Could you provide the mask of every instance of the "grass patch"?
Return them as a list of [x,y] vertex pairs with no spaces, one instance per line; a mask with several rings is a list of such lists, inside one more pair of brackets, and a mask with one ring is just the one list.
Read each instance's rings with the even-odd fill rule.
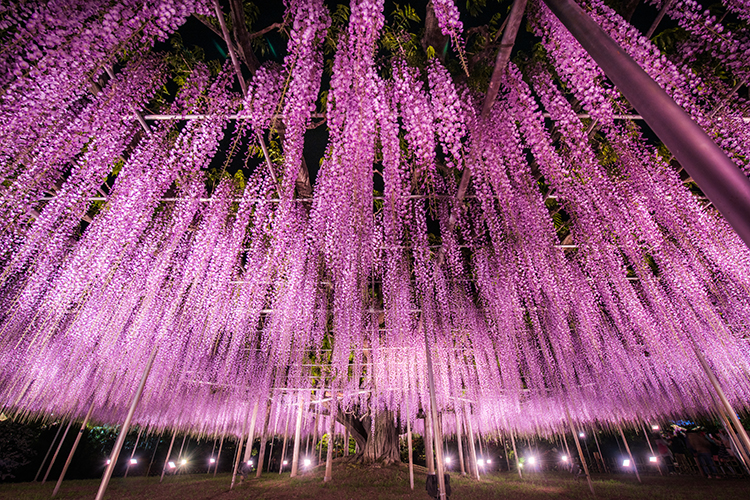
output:
[[[167,477],[161,485],[158,477],[113,478],[105,498],[113,500],[163,500],[177,498],[191,500],[287,499],[382,500],[410,498],[426,500],[425,473],[415,472],[415,491],[409,489],[408,470],[406,466],[380,467],[365,467],[352,464],[335,464],[331,483],[322,483],[323,468],[319,467],[293,479],[287,474],[269,473],[258,479],[253,478],[229,491],[230,474],[216,475],[198,474]],[[594,485],[598,498],[621,500],[647,499],[652,500],[734,500],[740,498],[750,498],[750,482],[742,479],[709,480],[693,476],[645,476],[641,485],[632,476],[595,476]],[[499,473],[483,476],[480,483],[451,473],[452,499],[524,499],[535,500],[591,498],[586,480],[576,481],[570,474],[545,472],[528,474],[521,481],[515,473]],[[0,484],[0,500],[49,500],[55,481],[50,481],[44,485],[37,483]],[[94,498],[99,485],[99,480],[73,480],[64,482],[57,498],[62,499]]]

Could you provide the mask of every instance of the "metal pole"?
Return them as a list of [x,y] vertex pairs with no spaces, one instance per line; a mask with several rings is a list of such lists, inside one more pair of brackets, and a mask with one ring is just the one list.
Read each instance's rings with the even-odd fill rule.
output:
[[141,434],[143,430],[143,426],[139,430],[134,446],[132,450],[130,458],[127,464],[126,469],[124,476],[125,477],[127,477],[130,467],[133,458],[139,442]]
[[248,462],[250,460],[254,439],[254,433],[256,425],[258,409],[259,405],[259,401],[256,401],[253,410],[250,424],[250,428],[248,434],[247,442],[243,459],[244,462]]
[[245,436],[246,429],[247,423],[247,414],[243,420],[243,424],[241,433],[239,437],[237,446],[238,446],[234,465],[230,487],[230,492],[233,488],[236,480],[236,476],[242,454],[242,448]]
[[431,412],[429,408],[424,409],[425,416],[424,420],[425,434],[423,440],[425,449],[427,472],[428,475],[435,474],[435,461],[434,456],[432,424]]
[[57,482],[52,494],[52,498],[56,496],[58,492],[78,445],[85,430],[94,408],[94,402],[93,400],[85,417],[77,435],[68,457],[64,465]]
[[639,482],[642,482],[639,475],[636,464],[633,457],[627,441],[624,434],[621,424],[618,422],[617,424],[620,434],[633,467],[636,476]]
[[[299,461],[299,457],[301,434],[303,411],[303,400],[302,391],[299,392],[298,399],[298,410],[295,428],[295,434],[293,450],[292,465],[290,477],[294,477],[298,474]],[[332,420],[333,416],[331,416]]]
[[326,460],[326,464],[324,478],[324,482],[329,482],[332,478],[332,472],[333,442],[333,436],[335,419],[333,415],[334,415],[335,408],[334,410],[335,402],[331,400],[331,414],[329,419],[328,442]]
[[56,450],[54,454],[42,480],[41,484],[45,483],[55,462],[57,457],[64,442],[68,432],[74,420],[72,416],[65,430]]
[[565,410],[569,425],[574,438],[581,462],[583,466],[584,471],[586,475],[588,484],[590,489],[593,496],[596,496],[591,479],[588,467],[579,441],[578,436],[577,430],[572,420],[568,409],[566,404]]
[[167,454],[165,459],[163,468],[160,479],[160,483],[162,482],[166,471],[173,446],[176,436],[177,432],[176,428],[173,433],[173,436],[170,443]]
[[699,361],[715,390],[726,412],[727,416],[732,423],[746,451],[750,451],[750,438],[738,418],[720,385],[717,378],[709,366],[703,355],[697,347],[698,346],[693,345],[694,350]]
[[420,318],[420,325],[423,326],[425,342],[428,380],[431,412],[430,410],[435,449],[439,492],[439,496],[440,500],[446,500],[444,469],[442,443],[442,438],[438,435],[439,431],[438,410],[435,391],[435,386],[432,359],[427,331]]
[[601,462],[603,466],[604,472],[608,473],[609,472],[607,467],[606,462],[602,453],[599,443],[596,430],[592,428],[592,432],[594,436],[595,442],[596,443],[600,459]]
[[157,452],[161,437],[163,433],[163,430],[157,437],[157,441],[152,454],[152,457],[146,472],[146,477],[148,477],[154,461],[156,453]]
[[456,420],[457,444],[458,451],[461,476],[466,476],[466,471],[463,453],[461,422],[458,410],[455,411]]
[[468,435],[470,458],[471,463],[470,465],[470,469],[474,478],[478,480],[480,479],[479,467],[477,459],[472,422],[471,421],[471,412],[470,410],[466,417]]
[[[410,422],[409,401],[407,396],[406,407],[407,441],[408,453],[410,486],[411,490],[414,490],[414,479],[413,448],[411,426]],[[347,447],[348,449],[348,442]]]
[[114,447],[110,459],[110,463],[107,467],[98,491],[95,500],[102,500],[115,467],[116,462],[130,427],[131,422],[133,417],[152,367],[157,351],[157,346],[155,345],[145,367],[142,377],[121,430]]
[[[291,412],[288,412],[285,428],[282,448],[280,461],[279,472],[280,475],[283,472],[285,455],[286,455],[288,436],[289,423],[291,418]],[[330,435],[329,440],[330,442]]]
[[51,452],[58,437],[63,427],[62,420],[59,425],[56,433],[40,466],[34,478],[33,482],[37,482],[39,476],[48,457]]
[[648,125],[676,158],[704,193],[746,244],[750,246],[750,192],[750,181],[740,169],[666,92],[589,16],[572,0],[544,0],[544,2],[602,69],[606,75],[644,119]]
[[214,472],[213,477],[216,477],[217,472],[220,460],[223,444],[225,438],[226,430],[223,431],[220,443],[220,446],[217,455],[216,462],[214,468]]
[[[267,400],[267,406],[263,421],[261,435],[261,439],[259,445],[258,465],[256,471],[256,478],[260,478],[262,473],[263,468],[263,464],[265,456],[265,452],[267,441],[268,423],[269,425],[271,404],[270,400]],[[270,455],[269,457],[269,463],[270,461]]]
[[511,428],[511,440],[514,454],[516,461],[516,466],[519,476],[519,478],[523,479],[520,463],[519,457],[517,451],[514,435],[514,432]]
[[648,445],[652,456],[656,457],[657,461],[657,467],[659,471],[662,476],[664,475],[662,470],[661,467],[660,461],[660,457],[656,455],[653,448],[644,423],[642,421],[642,429]]

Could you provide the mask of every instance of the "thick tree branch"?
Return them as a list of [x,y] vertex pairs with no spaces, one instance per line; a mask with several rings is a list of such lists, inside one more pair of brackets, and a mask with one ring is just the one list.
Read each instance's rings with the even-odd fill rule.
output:
[[449,42],[449,38],[443,35],[435,15],[432,1],[430,0],[427,5],[425,21],[425,31],[421,41],[422,48],[426,52],[428,47],[432,46],[440,60],[444,62],[445,54],[445,48]]
[[234,38],[239,47],[239,51],[246,65],[252,74],[259,68],[260,64],[252,48],[252,38],[246,26],[243,4],[242,0],[230,0],[231,12],[233,28]]

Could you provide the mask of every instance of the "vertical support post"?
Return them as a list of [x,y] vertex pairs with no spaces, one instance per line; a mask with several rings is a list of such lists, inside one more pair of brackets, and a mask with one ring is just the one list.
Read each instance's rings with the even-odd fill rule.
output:
[[[260,445],[258,459],[258,465],[256,471],[256,478],[260,478],[262,473],[265,455],[265,452],[267,441],[268,424],[270,419],[270,414],[271,404],[269,399],[267,402],[265,414],[262,425]],[[269,459],[270,462],[270,456]]]
[[481,479],[480,478],[479,467],[477,459],[472,422],[471,421],[471,411],[465,415],[467,424],[470,459],[471,463],[470,468],[472,472],[472,476],[477,480]]
[[624,434],[621,424],[618,421],[618,427],[620,434],[631,462],[637,478],[639,482],[642,482],[639,475],[636,464],[634,460],[630,449],[627,441]]
[[176,436],[177,432],[177,429],[175,429],[166,455],[162,471],[160,478],[160,483],[162,482],[168,465],[169,460]]
[[602,453],[599,443],[596,430],[592,428],[592,432],[594,436],[595,441],[599,455],[604,471],[604,472],[609,473],[608,468],[606,464],[606,461]]
[[219,449],[217,454],[216,461],[214,467],[214,472],[213,477],[216,477],[217,472],[220,461],[223,445],[226,435],[226,429],[225,429],[221,437]]
[[56,433],[51,443],[35,476],[33,482],[37,482],[38,478],[40,475],[47,460],[52,450],[63,427],[61,420]]
[[290,477],[294,477],[298,474],[299,461],[299,457],[301,434],[303,411],[303,403],[304,399],[301,391],[299,391],[298,400],[298,409],[295,429],[295,433],[293,450],[292,465]]
[[572,471],[573,462],[572,459],[573,459],[565,433],[562,434],[562,439],[565,445],[566,450],[569,461],[569,471]]
[[147,467],[146,477],[148,477],[154,461],[156,453],[157,452],[161,437],[163,431],[157,436],[157,440],[156,443],[154,447],[154,451],[151,458],[148,468]]
[[[407,395],[406,406],[407,442],[408,452],[409,472],[410,486],[411,490],[414,490],[414,475],[413,452],[413,447],[411,426],[410,421],[409,400]],[[348,442],[347,447],[348,449]]]
[[425,449],[427,470],[427,475],[435,474],[435,468],[432,425],[431,411],[428,407],[424,409],[425,414],[424,423],[425,431],[425,435],[423,440]]
[[[214,459],[214,464],[216,461],[214,457],[214,453],[216,450],[216,442],[218,438],[218,437],[215,436],[210,457],[212,459]],[[209,464],[207,468],[207,474],[211,473],[210,472],[211,466],[213,465],[209,460]]]
[[344,439],[345,444],[344,449],[344,455],[345,457],[350,455],[349,446],[350,448],[350,436],[348,428],[345,428]]
[[56,450],[54,454],[42,480],[41,484],[45,483],[55,462],[57,457],[64,442],[68,432],[74,420],[71,415],[71,418],[65,430]]
[[83,421],[70,452],[61,472],[52,494],[52,498],[56,496],[63,481],[74,454],[85,430],[94,408],[94,401],[92,400],[90,407]]
[[459,460],[461,476],[466,476],[466,469],[464,459],[462,438],[461,421],[459,413],[457,406],[456,407],[455,415],[456,419],[457,447],[458,449]]
[[280,462],[279,471],[279,475],[283,472],[285,456],[286,456],[287,443],[288,439],[288,434],[289,424],[291,416],[291,411],[288,413],[285,427],[283,443]]
[[429,340],[427,331],[420,317],[420,324],[423,328],[424,332],[426,353],[427,369],[431,411],[430,412],[433,425],[433,429],[436,459],[439,493],[439,500],[445,500],[446,498],[442,443],[442,438],[439,434],[439,429],[438,410],[436,398],[434,377],[431,352],[429,346]]
[[741,446],[737,436],[724,413],[720,407],[717,407],[717,411],[724,427],[730,437],[731,443],[734,447],[739,459],[746,471],[750,472],[750,460],[746,454],[744,447]]
[[237,450],[230,486],[230,491],[233,489],[236,479],[237,472],[242,455],[242,447],[244,442],[247,423],[247,414],[243,420],[242,430],[240,435],[238,439]]
[[514,432],[511,428],[511,441],[515,458],[516,460],[516,466],[519,476],[519,478],[523,479],[522,471],[521,468],[520,463],[520,459],[518,455],[517,449],[514,436]]
[[110,459],[110,463],[106,469],[98,491],[95,500],[102,500],[113,472],[122,447],[130,427],[131,422],[140,399],[153,364],[157,351],[157,346],[155,345],[148,360],[135,395],[134,396],[124,423],[116,441]]
[[566,404],[565,410],[569,425],[578,451],[579,457],[583,466],[584,471],[586,475],[588,484],[591,492],[593,496],[596,496],[591,479],[589,471],[578,437],[578,433],[576,428],[572,420],[568,409]]
[[259,405],[259,401],[256,400],[253,408],[246,446],[245,451],[243,458],[244,463],[250,461],[253,445],[254,439],[254,435],[256,424]]
[[328,435],[328,442],[326,460],[326,464],[324,478],[324,482],[329,482],[332,478],[332,461],[334,444],[333,442],[333,438],[335,419],[335,402],[336,401],[332,400],[330,413]]
[[133,449],[132,449],[130,458],[127,464],[126,469],[124,476],[125,477],[127,477],[130,467],[133,458],[139,442],[143,429],[143,427],[140,427]]
[[660,457],[656,455],[653,448],[646,428],[644,423],[642,422],[641,421],[643,431],[652,456],[656,457],[657,461],[657,467],[659,471],[662,476],[664,475],[662,470],[661,468],[661,464]]

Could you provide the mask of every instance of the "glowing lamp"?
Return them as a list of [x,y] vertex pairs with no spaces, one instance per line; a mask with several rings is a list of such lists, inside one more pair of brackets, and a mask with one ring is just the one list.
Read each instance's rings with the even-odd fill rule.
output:
[[130,459],[130,464],[137,464],[137,459],[133,458]]
[[168,465],[170,469],[172,469],[176,468],[176,464],[174,462],[170,461],[169,463],[168,461]]
[[212,464],[216,462],[216,459],[214,458],[210,458],[210,461],[208,461]]
[[248,460],[247,463],[247,465],[252,466],[253,464],[252,460]]
[[111,464],[111,460],[109,459],[107,459],[106,462],[107,465]]
[[491,459],[487,459],[487,461],[485,461],[489,464],[491,464],[492,463]]
[[656,463],[657,461],[657,457],[655,456],[651,456],[650,458],[649,456],[649,461],[652,463]]
[[185,465],[187,464],[187,460],[186,459],[182,459],[181,461],[181,465]]
[[283,462],[283,465],[287,465],[288,463],[287,459],[286,461],[285,459]]
[[660,429],[659,425],[653,425],[651,426],[652,430],[657,431]]
[[563,462],[567,462],[568,461],[568,457],[567,455],[563,455],[561,458],[561,459]]
[[451,463],[451,457],[449,456],[447,457],[445,457],[445,462],[447,463]]
[[485,464],[485,463],[484,459],[478,459],[477,462],[479,466],[483,467]]
[[311,464],[311,460],[309,459],[304,459],[304,461],[303,463],[305,467],[309,467]]
[[580,434],[579,432],[579,436],[580,438],[584,438],[586,437],[585,433],[581,432]]
[[623,466],[625,467],[629,467],[631,463],[629,459],[624,459],[623,462]]
[[533,457],[529,457],[528,460],[529,464],[534,465],[536,462],[536,458],[532,456]]

